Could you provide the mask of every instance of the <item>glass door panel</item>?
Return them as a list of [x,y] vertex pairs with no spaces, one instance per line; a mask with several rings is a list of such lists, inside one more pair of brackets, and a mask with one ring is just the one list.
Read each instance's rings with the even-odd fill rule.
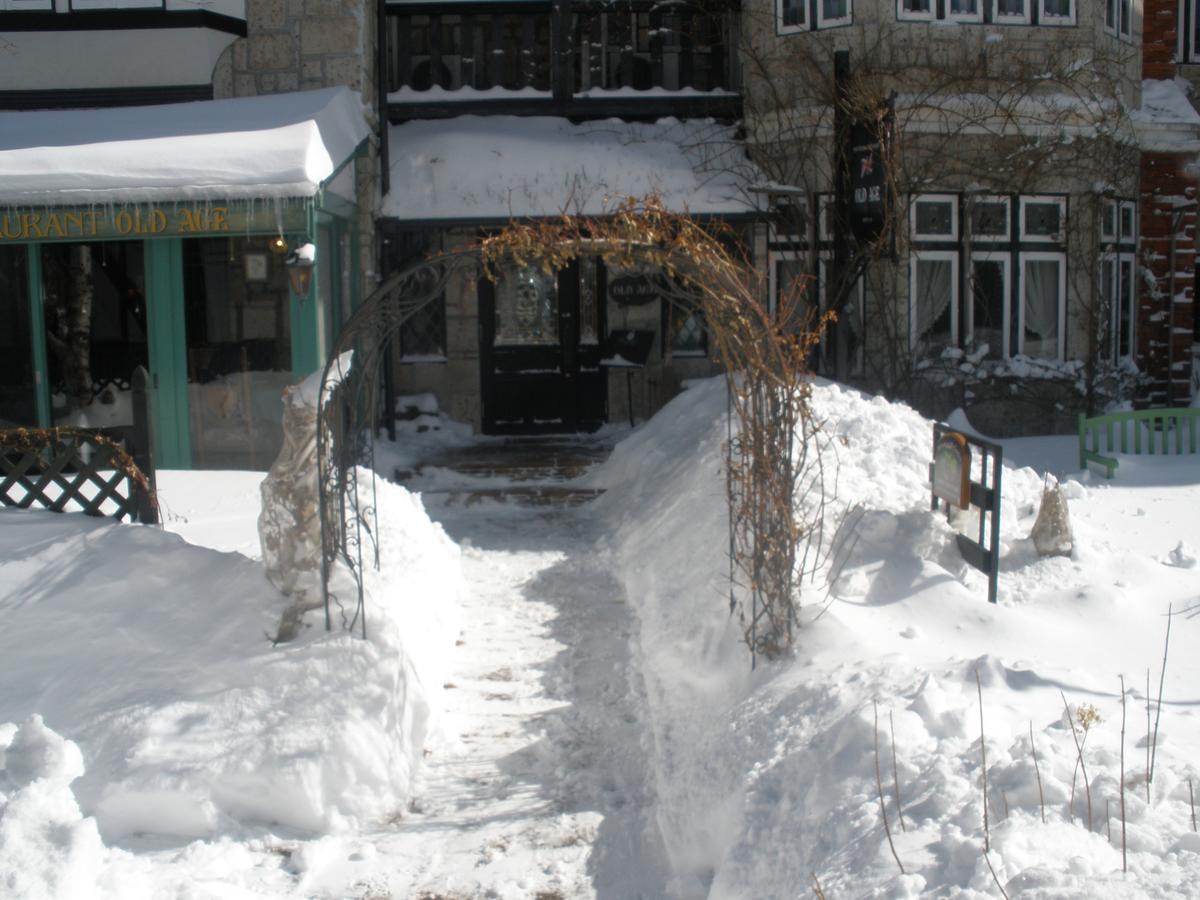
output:
[[209,238],[184,241],[183,270],[187,347],[189,419],[193,464],[198,468],[267,470],[282,446],[282,389],[292,382],[288,284],[282,256],[269,252],[264,238]]

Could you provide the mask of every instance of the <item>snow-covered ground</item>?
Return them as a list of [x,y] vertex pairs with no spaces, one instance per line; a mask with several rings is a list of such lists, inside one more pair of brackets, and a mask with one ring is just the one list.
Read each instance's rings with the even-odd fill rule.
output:
[[[741,897],[862,896],[998,896],[997,880],[1011,897],[1195,897],[1200,879],[1200,838],[1194,830],[1188,784],[1200,782],[1200,666],[1198,662],[1200,458],[1125,458],[1113,482],[1077,473],[1072,437],[1005,441],[1000,604],[987,605],[984,576],[962,563],[945,517],[928,511],[930,424],[906,408],[821,383],[814,396],[837,467],[837,505],[863,508],[851,557],[832,583],[807,586],[796,655],[752,668],[736,619],[729,616],[722,446],[725,403],[721,381],[699,382],[626,440],[583,481],[608,493],[582,508],[529,507],[389,487],[381,495],[384,565],[372,585],[370,641],[314,627],[292,646],[267,641],[283,605],[257,563],[258,474],[163,473],[164,530],[38,512],[0,511],[0,723],[0,897]],[[1047,471],[1064,478],[1076,543],[1071,557],[1038,558],[1028,539]],[[1150,799],[1146,802],[1146,677],[1157,695],[1168,604],[1175,605]],[[1062,695],[1074,713],[1095,707],[1084,748],[1094,821],[1079,774]],[[1128,876],[1121,872],[1121,674],[1128,688],[1124,748]],[[982,687],[991,851],[986,859],[977,675]],[[881,788],[899,865],[889,848],[876,780],[876,708]]]

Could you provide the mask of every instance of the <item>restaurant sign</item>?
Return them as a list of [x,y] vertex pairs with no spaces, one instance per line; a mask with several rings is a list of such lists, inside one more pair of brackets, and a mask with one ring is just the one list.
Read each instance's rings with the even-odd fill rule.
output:
[[0,211],[0,243],[72,241],[232,235],[253,233],[304,232],[306,225],[305,205],[301,201],[278,205],[260,201],[252,205],[245,202],[220,204],[189,203],[167,204],[143,204],[107,207],[45,208]]

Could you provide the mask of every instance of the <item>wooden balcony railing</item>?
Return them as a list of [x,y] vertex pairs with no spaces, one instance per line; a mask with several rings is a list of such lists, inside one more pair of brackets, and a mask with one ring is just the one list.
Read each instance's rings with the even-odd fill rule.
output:
[[541,93],[562,99],[608,92],[647,91],[658,97],[671,92],[733,92],[737,90],[735,57],[737,10],[728,4],[664,3],[637,2],[623,6],[560,0],[552,3],[496,4],[389,4],[386,9],[385,59],[387,92],[405,91],[406,96],[467,89],[475,91]]

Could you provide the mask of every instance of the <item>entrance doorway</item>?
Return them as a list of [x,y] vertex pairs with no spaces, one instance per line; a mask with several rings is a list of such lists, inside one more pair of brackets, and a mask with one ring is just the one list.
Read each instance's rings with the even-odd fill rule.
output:
[[597,430],[605,420],[607,379],[600,367],[600,337],[604,332],[605,267],[601,261],[583,257],[553,275],[536,266],[507,266],[494,284],[484,277],[479,282],[481,336],[482,430],[489,434],[566,433]]

